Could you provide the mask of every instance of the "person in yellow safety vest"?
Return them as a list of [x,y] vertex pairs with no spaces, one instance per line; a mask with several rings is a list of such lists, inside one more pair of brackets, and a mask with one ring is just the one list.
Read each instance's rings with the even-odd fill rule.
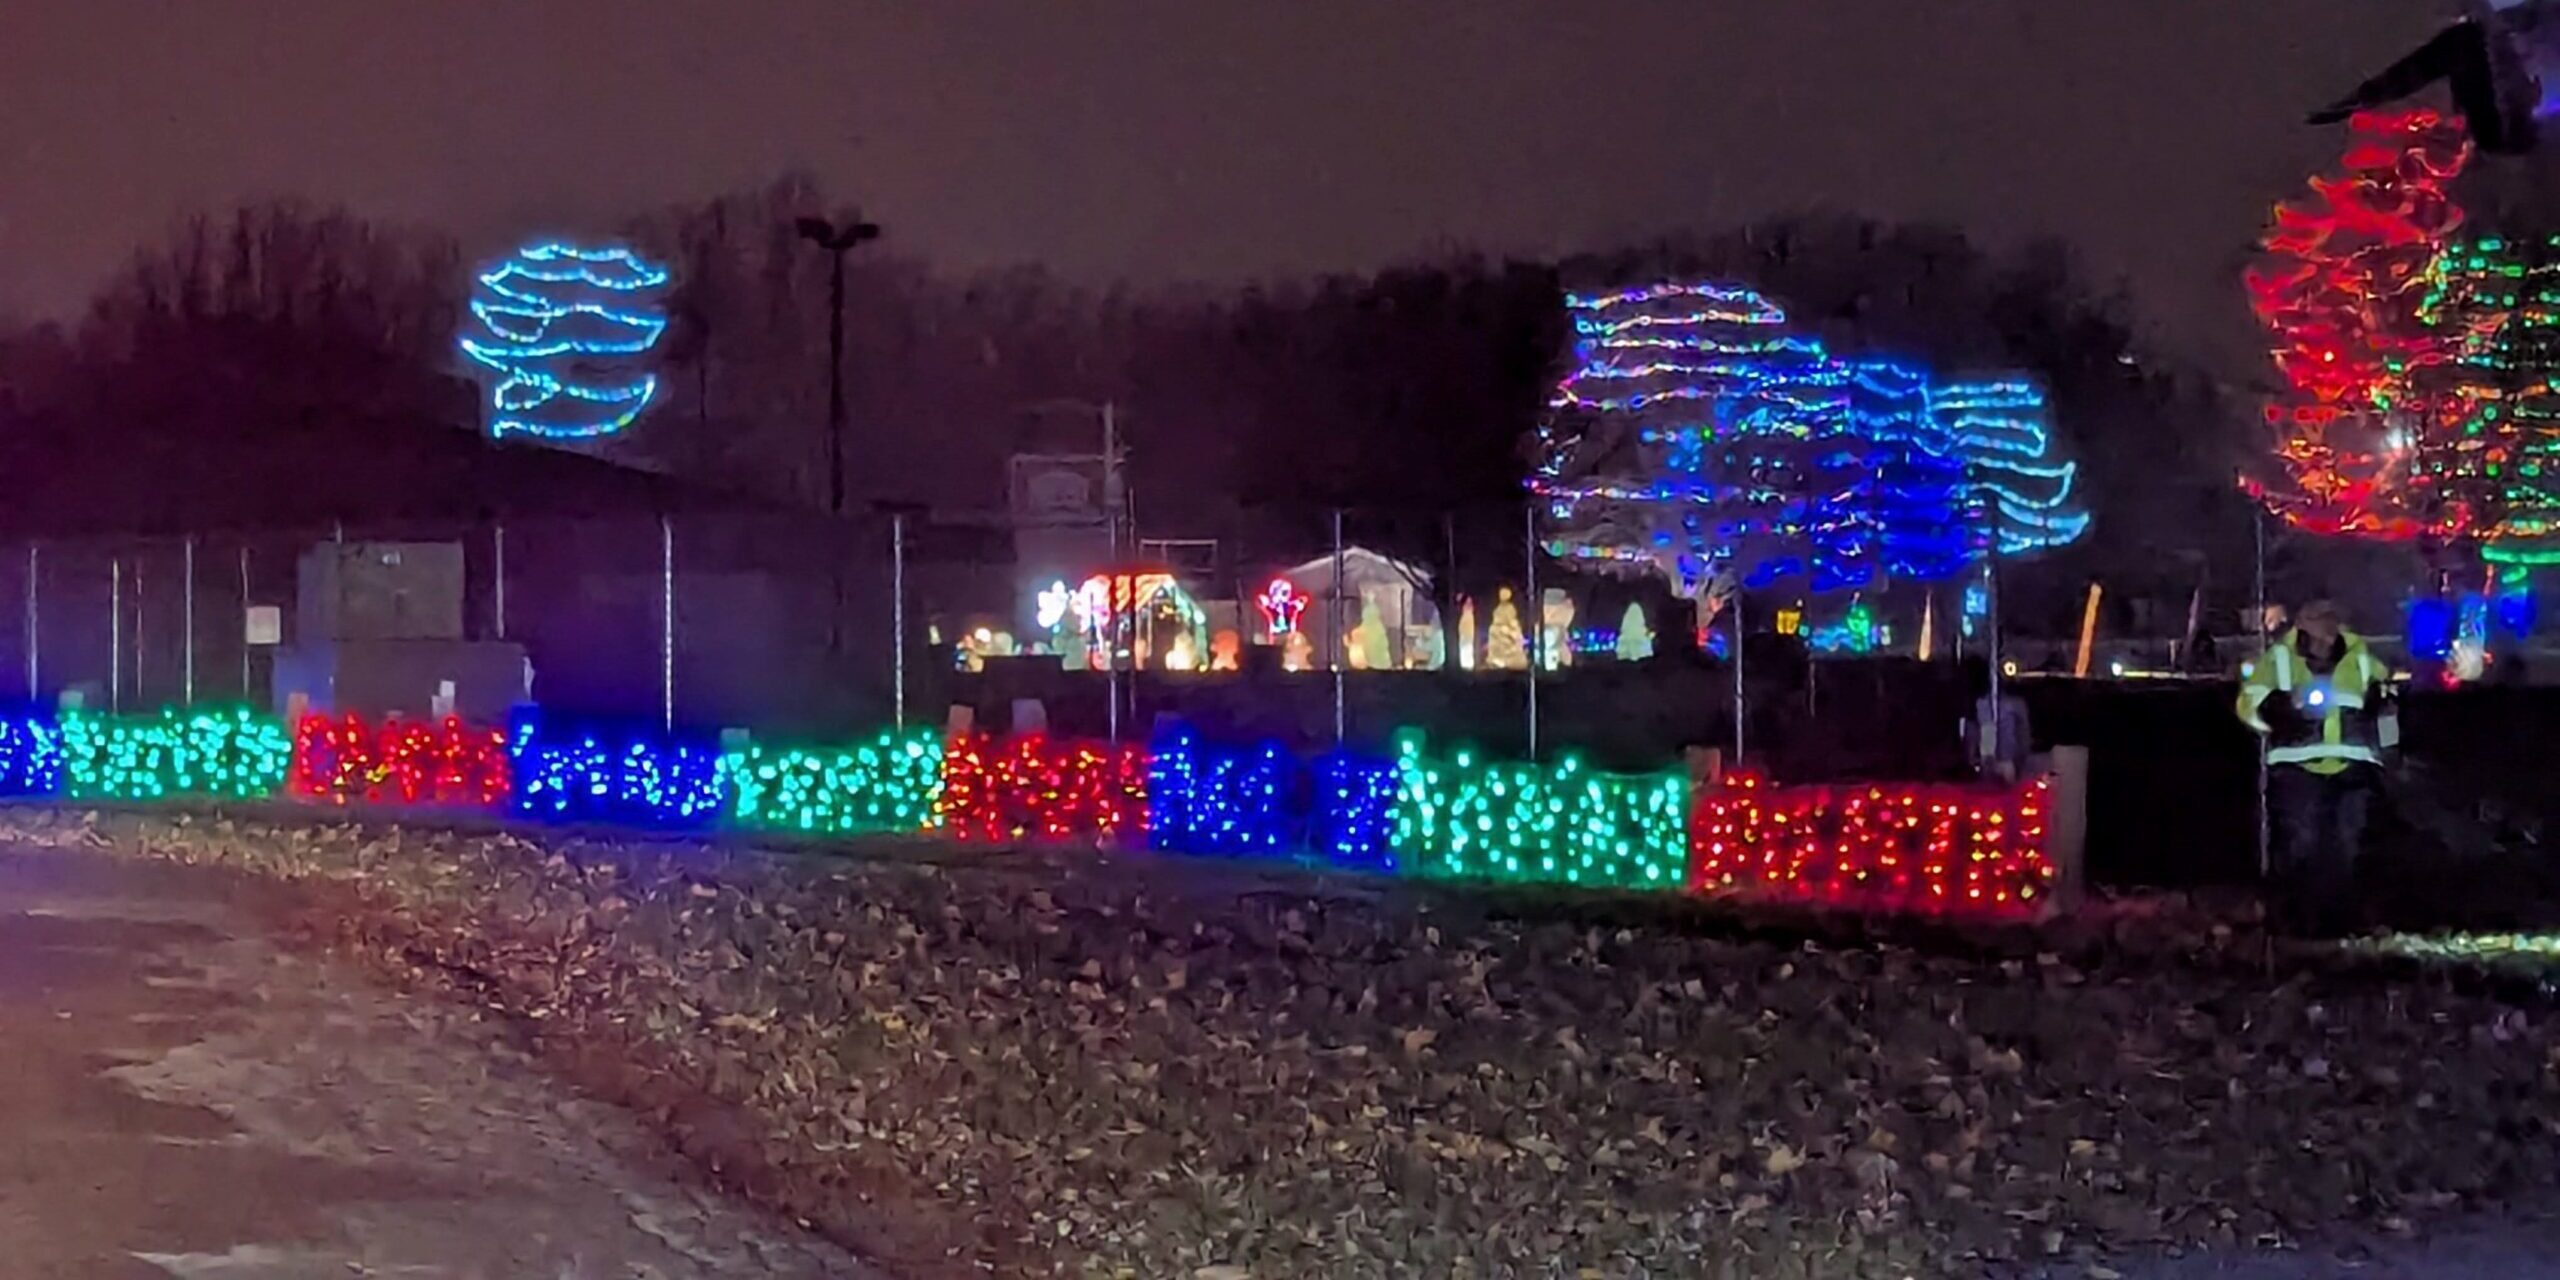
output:
[[2293,629],[2280,636],[2248,670],[2237,701],[2240,719],[2266,739],[2271,801],[2278,827],[2276,870],[2285,912],[2298,927],[2325,932],[2345,926],[2370,798],[2378,781],[2383,750],[2396,746],[2396,724],[2383,705],[2391,690],[2389,668],[2371,653],[2363,638],[2344,628],[2337,604],[2324,600],[2305,605]]

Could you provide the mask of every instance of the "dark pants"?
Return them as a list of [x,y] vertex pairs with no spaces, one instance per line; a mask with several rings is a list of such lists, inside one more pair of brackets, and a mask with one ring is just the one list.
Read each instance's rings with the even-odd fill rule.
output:
[[2361,850],[2368,809],[2377,771],[2372,765],[2354,764],[2336,775],[2321,775],[2295,765],[2275,765],[2270,774],[2270,804],[2276,827],[2274,870],[2285,916],[2297,926],[2319,930],[2344,928],[2353,902],[2355,864]]

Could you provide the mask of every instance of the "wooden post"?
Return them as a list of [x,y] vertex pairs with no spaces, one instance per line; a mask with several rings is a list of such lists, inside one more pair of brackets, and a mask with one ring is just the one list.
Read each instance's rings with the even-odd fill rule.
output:
[[2086,746],[2058,746],[2053,748],[2047,823],[2049,856],[2058,871],[2051,911],[2070,911],[2079,905],[2086,893],[2085,858],[2087,838],[2087,803],[2090,757]]
[[2084,679],[2088,677],[2092,663],[2094,641],[2102,595],[2102,585],[2092,582],[2088,589],[2074,667],[2074,678]]

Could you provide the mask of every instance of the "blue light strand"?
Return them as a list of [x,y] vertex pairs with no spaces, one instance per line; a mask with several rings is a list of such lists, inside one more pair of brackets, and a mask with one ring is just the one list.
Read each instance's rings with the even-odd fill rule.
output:
[[19,798],[53,797],[61,793],[64,781],[64,753],[61,729],[51,716],[39,710],[0,715],[0,797]]
[[2089,519],[2072,500],[2073,464],[2044,461],[2050,442],[2042,390],[2018,378],[1936,380],[1921,364],[1872,358],[1836,359],[1817,340],[1789,334],[1782,309],[1748,288],[1711,283],[1676,283],[1567,298],[1576,332],[1574,369],[1561,381],[1540,430],[1541,456],[1529,482],[1554,528],[1542,545],[1558,557],[1624,572],[1666,571],[1684,590],[1728,569],[1754,587],[1802,577],[1814,593],[1868,587],[1885,577],[1943,581],[1997,549],[2010,555],[2071,541],[2085,533]]
[[650,405],[659,384],[655,374],[615,374],[610,367],[646,353],[659,341],[669,322],[653,295],[669,281],[668,271],[623,248],[586,249],[560,241],[527,245],[507,261],[480,274],[470,309],[486,336],[463,335],[458,344],[466,358],[500,375],[489,388],[491,436],[521,434],[550,439],[583,439],[615,434],[628,427]]
[[1399,762],[1338,751],[1317,758],[1313,766],[1315,782],[1314,803],[1309,825],[1309,845],[1335,866],[1393,874],[1399,867],[1394,848],[1396,809],[1401,787]]
[[1147,795],[1152,816],[1150,846],[1161,850],[1231,856],[1276,856],[1290,848],[1299,824],[1291,810],[1298,764],[1277,741],[1243,749],[1206,743],[1187,725],[1172,724],[1153,740]]
[[2000,555],[2015,555],[2070,543],[2086,533],[2091,517],[2072,502],[2076,463],[2041,463],[2052,445],[2045,421],[2047,406],[2043,391],[2031,383],[2014,379],[1956,380],[1937,389],[1932,406],[1942,428],[1961,451],[1975,502],[1997,514],[1985,517],[1997,533]]
[[512,723],[507,744],[516,782],[512,805],[519,816],[550,822],[605,822],[660,829],[696,828],[710,823],[724,809],[719,751],[707,741],[671,739],[656,729],[603,725],[576,726],[552,722],[534,709],[522,709]]

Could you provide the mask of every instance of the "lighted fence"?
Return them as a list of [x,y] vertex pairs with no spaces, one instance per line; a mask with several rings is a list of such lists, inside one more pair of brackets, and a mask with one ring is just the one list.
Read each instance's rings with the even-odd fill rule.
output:
[[70,798],[142,801],[179,798],[256,799],[274,796],[283,789],[292,755],[292,740],[280,722],[241,708],[182,710],[171,708],[151,715],[102,715],[79,711],[65,712],[57,722],[62,754],[62,794]]
[[538,821],[591,822],[680,829],[711,825],[723,807],[719,751],[712,742],[623,724],[556,722],[530,710],[519,713],[508,733],[515,813]]
[[1398,796],[1394,812],[1393,848],[1407,873],[1436,877],[1675,891],[1685,882],[1687,780],[1684,774],[1638,777],[1598,774],[1570,755],[1551,765],[1481,761],[1464,749],[1441,761],[1424,755],[1421,735],[1408,733],[1398,739]]
[[355,802],[488,810],[504,806],[513,790],[513,773],[505,732],[448,717],[435,723],[394,719],[374,723],[352,712],[344,715],[307,715],[296,725],[289,788],[297,798],[343,804]]
[[2050,783],[2039,778],[2022,785],[1884,784],[1778,787],[1744,773],[1701,791],[1691,825],[1689,885],[1694,892],[1778,897],[1841,907],[1921,913],[2014,914],[2038,910],[2054,891],[2059,869],[2051,854]]
[[1777,787],[1750,773],[1698,784],[1685,771],[1627,776],[1596,771],[1569,754],[1547,764],[1485,760],[1463,748],[1434,754],[1419,733],[1402,734],[1390,759],[1338,752],[1301,760],[1275,743],[1220,745],[1177,725],[1146,745],[894,730],[848,746],[732,745],[648,727],[552,720],[528,708],[505,730],[453,721],[417,722],[315,714],[293,728],[240,708],[125,716],[24,714],[0,717],[0,796],[141,801],[192,798],[508,810],[521,819],[675,829],[715,828],[836,835],[938,831],[962,842],[1081,842],[1223,857],[1278,857],[1415,877],[1796,900],[1849,909],[2013,917],[2047,910],[2066,878],[2054,852],[2067,810],[2048,783]]
[[1047,737],[1036,732],[998,740],[983,734],[956,734],[943,751],[942,795],[936,812],[944,832],[963,841],[1063,840],[1082,839],[1139,841],[1147,830],[1149,753],[1139,744],[1120,746]]
[[61,730],[50,716],[25,713],[0,716],[0,798],[42,798],[59,794],[63,786],[63,748]]
[[944,752],[940,738],[930,731],[892,731],[853,747],[789,748],[752,744],[725,753],[719,763],[727,801],[726,820],[739,827],[821,834],[916,832],[933,827],[943,787]]
[[1300,788],[1302,765],[1276,741],[1246,748],[1204,743],[1192,728],[1176,725],[1159,734],[1152,744],[1147,796],[1152,819],[1150,841],[1154,848],[1190,853],[1235,856],[1276,856],[1303,846],[1304,814],[1293,801]]

